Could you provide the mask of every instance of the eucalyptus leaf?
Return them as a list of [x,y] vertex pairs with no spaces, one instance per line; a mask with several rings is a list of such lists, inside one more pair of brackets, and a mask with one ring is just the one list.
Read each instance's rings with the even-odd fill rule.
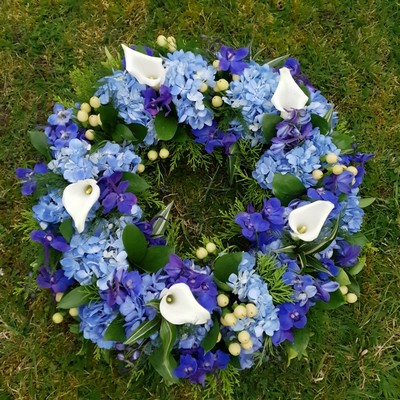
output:
[[58,304],[58,308],[65,309],[76,308],[88,303],[90,299],[90,291],[87,287],[83,286],[79,286],[69,292],[63,296],[61,300]]
[[174,201],[171,201],[166,207],[157,214],[153,218],[155,221],[153,225],[152,234],[152,236],[159,236],[163,235],[167,226],[168,218],[172,208]]
[[74,229],[71,218],[67,218],[69,219],[66,219],[60,224],[59,229],[60,232],[64,238],[69,244],[71,240],[75,230]]
[[137,341],[146,339],[154,333],[158,331],[160,327],[161,323],[161,318],[157,315],[154,319],[146,321],[139,325],[125,341],[124,344],[129,345],[135,344]]
[[129,181],[129,185],[127,189],[127,191],[135,194],[139,194],[143,192],[149,188],[150,186],[146,181],[145,179],[134,173],[128,172],[124,172],[122,176],[121,181]]
[[160,332],[159,332],[162,344],[163,354],[163,359],[167,359],[169,356],[173,348],[173,346],[176,340],[177,334],[177,329],[175,325],[169,322],[163,318],[161,323]]
[[320,116],[316,114],[311,113],[311,121],[313,128],[314,128],[318,127],[322,135],[326,135],[330,130],[330,126],[325,118]]
[[51,160],[51,155],[49,145],[47,140],[47,136],[44,131],[32,130],[28,132],[29,134],[30,139],[33,146],[47,161]]
[[275,172],[272,184],[273,194],[281,201],[282,205],[287,206],[291,200],[301,197],[306,191],[306,189],[302,182],[296,177],[288,173],[287,174],[283,174]]
[[124,327],[125,321],[121,314],[118,314],[118,315],[111,323],[106,330],[103,337],[103,340],[107,340],[120,342],[124,342],[126,338],[125,331]]
[[217,342],[220,330],[220,328],[218,320],[214,316],[213,321],[213,326],[210,330],[205,336],[201,343],[201,348],[202,346],[205,352],[206,353],[213,349]]
[[276,136],[276,132],[277,130],[276,125],[283,121],[283,119],[277,114],[264,114],[262,118],[262,130],[263,136],[267,144],[268,143],[270,142],[272,138]]
[[125,228],[122,235],[122,239],[126,253],[127,251],[128,260],[134,264],[138,265],[144,258],[147,252],[148,244],[146,239],[144,235],[137,226],[132,224],[128,224]]
[[224,283],[228,282],[229,276],[232,274],[238,274],[238,267],[241,261],[243,256],[243,252],[237,252],[235,253],[229,253],[221,256],[215,259],[213,267],[214,272],[214,276],[220,281]]
[[140,268],[149,273],[153,273],[156,272],[162,268],[168,263],[170,254],[174,254],[175,248],[170,246],[163,246],[153,246],[148,248],[144,258],[140,262],[138,265]]
[[157,137],[161,140],[165,140],[165,141],[169,140],[173,138],[177,130],[178,126],[178,122],[175,118],[170,116],[166,117],[163,112],[159,112],[156,116],[154,122],[155,129],[157,134]]

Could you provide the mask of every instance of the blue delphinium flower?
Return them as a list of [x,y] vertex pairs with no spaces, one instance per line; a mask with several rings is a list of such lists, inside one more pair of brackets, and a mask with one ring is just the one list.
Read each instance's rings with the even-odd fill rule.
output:
[[54,140],[52,144],[57,148],[59,149],[66,146],[70,141],[71,140],[78,137],[79,130],[78,126],[74,123],[71,123],[67,125],[60,125],[55,128]]
[[218,68],[222,71],[228,71],[232,74],[241,75],[243,70],[249,65],[242,60],[249,54],[249,48],[240,48],[236,50],[230,47],[222,45],[220,49],[219,58],[218,56],[219,63]]
[[60,269],[54,272],[48,267],[43,266],[39,268],[38,275],[36,279],[37,283],[39,287],[52,290],[53,294],[66,292],[69,287],[74,283],[73,279],[70,279],[65,276],[63,270]]
[[241,226],[242,230],[242,235],[248,239],[252,241],[256,241],[258,233],[264,232],[268,230],[270,226],[267,221],[263,219],[261,213],[254,212],[250,213],[246,212],[242,212],[237,214],[235,218],[235,222]]
[[48,118],[48,123],[51,125],[66,125],[70,120],[72,116],[72,112],[73,112],[72,108],[65,109],[65,108],[62,104],[56,103],[53,108],[53,114],[51,114]]
[[161,85],[158,90],[158,92],[153,89],[154,88],[149,87],[145,90],[141,92],[141,93],[144,98],[144,104],[145,110],[149,112],[153,117],[163,108],[165,112],[165,116],[168,116],[170,114],[171,110],[170,104],[172,100],[172,96],[171,95],[170,90],[166,85]]
[[36,163],[33,169],[27,168],[16,168],[16,177],[24,181],[21,188],[21,195],[30,195],[36,190],[37,184],[35,177],[36,174],[44,174],[48,172],[48,169],[45,163],[40,162]]
[[347,242],[343,240],[336,240],[336,247],[334,253],[334,258],[338,265],[345,267],[350,267],[356,264],[358,260],[358,257],[361,251],[361,247],[357,245],[351,245]]

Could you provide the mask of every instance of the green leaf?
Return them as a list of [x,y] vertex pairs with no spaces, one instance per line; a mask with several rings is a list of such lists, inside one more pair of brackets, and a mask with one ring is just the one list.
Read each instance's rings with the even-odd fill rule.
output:
[[177,367],[177,363],[171,354],[167,358],[163,358],[163,352],[162,348],[158,348],[152,352],[149,357],[149,361],[153,367],[164,379],[166,384],[169,385],[174,384],[179,382],[178,378],[173,374],[173,370]]
[[310,105],[311,101],[310,103],[310,93],[306,85],[302,84],[299,84],[300,89],[303,91],[303,92],[308,98],[306,105]]
[[353,293],[357,295],[358,297],[360,294],[360,287],[358,282],[355,277],[350,275],[351,276],[349,276],[351,284],[347,286],[349,290],[349,293]]
[[90,291],[87,287],[83,286],[79,286],[69,292],[63,296],[61,300],[58,304],[58,308],[67,309],[78,307],[88,303],[90,298]]
[[103,105],[98,109],[99,113],[102,125],[101,124],[103,131],[109,134],[113,134],[116,124],[117,126],[117,121],[118,111],[110,104],[106,104],[108,105]]
[[[329,275],[332,275],[330,271],[324,266],[321,261],[312,256],[306,256],[305,260],[305,264],[307,267],[313,271],[321,272],[325,273]],[[300,256],[301,252],[299,255]]]
[[364,267],[366,263],[366,258],[365,256],[361,256],[358,261],[354,266],[349,269],[348,268],[348,273],[352,276],[354,276],[361,272]]
[[147,304],[146,302],[146,306],[149,306],[155,308],[158,312],[159,310],[160,300],[158,299],[153,299],[155,300],[150,300]]
[[215,259],[213,267],[214,272],[214,276],[220,281],[224,283],[228,282],[229,277],[232,273],[237,275],[238,271],[238,266],[242,260],[243,254],[242,252],[238,252],[234,253],[231,253],[223,255]]
[[210,330],[205,336],[201,343],[201,345],[206,353],[212,349],[213,349],[215,345],[217,342],[220,330],[220,328],[218,320],[214,316],[213,321],[213,326]]
[[184,126],[180,125],[179,124],[176,132],[173,138],[173,141],[176,142],[182,143],[188,141],[190,138],[190,134]]
[[271,67],[275,67],[278,66],[289,57],[289,53],[288,55],[281,56],[271,60],[266,63],[268,65]]
[[366,236],[361,233],[355,233],[357,234],[349,235],[344,235],[344,238],[349,244],[354,245],[359,245],[357,246],[364,247],[368,242],[368,238],[367,240]]
[[296,198],[298,198],[306,192],[306,189],[302,182],[296,177],[288,173],[287,174],[275,173],[273,178],[272,187],[274,195],[281,201],[282,205],[287,206],[290,201]]
[[333,120],[333,115],[334,109],[333,104],[325,114],[323,117],[327,122],[330,128],[331,126],[332,128]]
[[281,253],[288,254],[294,256],[295,256],[295,249],[298,248],[294,245],[287,245],[289,246],[285,246],[285,247],[273,250],[274,253]]
[[111,323],[106,330],[104,336],[103,335],[103,340],[107,340],[120,342],[124,342],[126,338],[125,333],[124,325],[125,321],[121,314],[118,314],[118,315]]
[[325,118],[320,116],[316,114],[312,114],[311,112],[311,121],[313,128],[314,128],[318,127],[322,135],[326,135],[330,130],[330,126]]
[[129,185],[127,189],[127,191],[135,194],[139,194],[143,192],[149,188],[150,187],[146,180],[134,173],[128,172],[124,172],[122,176],[121,181],[129,181]]
[[89,151],[89,154],[93,154],[94,153],[100,149],[105,146],[105,144],[109,142],[108,140],[100,140],[91,145],[91,147]]
[[174,254],[175,248],[170,246],[153,246],[148,248],[145,256],[139,264],[138,264],[140,268],[149,273],[157,272],[158,270],[162,268],[168,263],[170,254]]
[[237,154],[237,145],[236,143],[232,145],[230,149],[230,153],[228,157],[228,163],[229,181],[229,185],[232,186],[234,181],[236,170],[237,165],[239,160]]
[[142,142],[146,136],[148,132],[148,130],[146,126],[139,124],[129,124],[128,127],[131,131],[133,133],[134,137],[133,143],[137,144]]
[[300,329],[295,329],[293,333],[294,338],[294,342],[287,345],[288,357],[288,364],[290,364],[290,361],[295,358],[301,359],[302,357],[307,355],[306,350],[310,339],[313,334],[308,327]]
[[72,324],[70,324],[69,327],[69,331],[74,334],[78,335],[80,332],[80,324],[76,323]]
[[363,198],[359,200],[359,205],[361,208],[365,208],[372,204],[376,199],[377,198],[370,197],[372,198]]
[[153,220],[155,220],[152,231],[152,236],[159,236],[163,235],[167,226],[168,218],[172,208],[174,201],[171,201],[166,207],[154,216]]
[[340,290],[341,289],[339,289],[334,292],[330,293],[330,298],[329,302],[317,301],[317,302],[315,307],[319,309],[326,310],[336,309],[337,308],[344,304],[345,304],[345,299],[343,295]]
[[146,339],[154,333],[158,331],[160,327],[161,321],[161,319],[158,314],[154,319],[146,321],[139,325],[125,341],[124,344],[128,345],[135,344],[137,341]]
[[124,141],[126,141],[131,142],[135,140],[135,138],[131,130],[126,125],[122,124],[117,124],[112,134],[112,137],[115,142],[120,143]]
[[32,144],[35,149],[47,160],[51,160],[51,155],[49,146],[47,140],[47,136],[44,131],[41,131],[33,130],[28,132]]
[[161,323],[160,332],[160,336],[162,344],[163,354],[163,359],[167,359],[169,356],[173,348],[173,346],[176,340],[177,334],[177,329],[175,325],[169,322],[163,318]]
[[354,143],[354,138],[350,136],[336,131],[337,132],[333,132],[332,136],[332,140],[335,145],[340,149],[341,149],[344,154],[348,153],[352,153],[354,150],[352,146],[353,141]]
[[276,136],[276,130],[277,132],[276,125],[279,123],[284,120],[279,116],[281,115],[273,114],[264,114],[262,118],[262,129],[264,140],[265,138],[266,143],[269,143],[272,138]]
[[177,120],[174,118],[169,116],[167,117],[161,112],[159,112],[156,116],[154,121],[155,125],[155,129],[158,137],[161,140],[165,140],[165,141],[169,140],[173,138],[177,130],[178,124]]
[[122,240],[126,251],[128,256],[129,261],[135,264],[139,264],[144,258],[147,252],[148,246],[147,240],[144,235],[137,226],[130,224],[125,227],[122,236]]
[[233,289],[225,283],[220,281],[219,279],[215,277],[215,274],[213,277],[214,281],[219,288],[225,291],[232,291]]
[[341,269],[340,267],[338,275],[335,278],[335,279],[339,284],[341,286],[346,286],[351,284],[350,280],[347,274],[342,267]]
[[62,235],[69,244],[75,231],[72,224],[72,218],[71,220],[70,218],[65,220],[60,224],[59,229],[59,230]]

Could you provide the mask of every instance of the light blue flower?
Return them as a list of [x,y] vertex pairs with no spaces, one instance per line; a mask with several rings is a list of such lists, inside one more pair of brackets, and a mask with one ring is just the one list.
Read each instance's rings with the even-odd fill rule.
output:
[[60,194],[60,190],[50,190],[47,195],[41,196],[39,200],[38,204],[32,207],[33,212],[33,216],[39,223],[42,229],[46,229],[49,224],[57,224],[70,217],[64,208]]

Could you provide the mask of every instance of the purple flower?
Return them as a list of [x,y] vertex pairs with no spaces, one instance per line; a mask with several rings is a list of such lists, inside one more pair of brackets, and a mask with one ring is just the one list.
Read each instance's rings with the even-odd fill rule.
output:
[[173,372],[175,376],[182,379],[183,378],[188,378],[192,376],[197,370],[197,363],[195,359],[190,355],[182,355],[180,358],[179,365]]
[[59,149],[63,147],[67,146],[71,139],[77,138],[78,136],[78,127],[79,126],[74,123],[70,123],[72,124],[64,125],[59,125],[55,130],[55,135],[56,139],[54,141],[54,146],[58,148]]
[[251,241],[256,241],[256,234],[260,232],[264,232],[268,230],[270,226],[268,222],[264,220],[261,214],[256,212],[252,213],[242,212],[237,214],[235,218],[235,222],[241,226],[242,230],[242,235]]
[[323,180],[324,187],[337,195],[341,193],[350,194],[352,189],[352,184],[354,177],[353,173],[349,171],[344,171],[338,175],[333,174],[326,176]]
[[279,305],[279,314],[280,328],[283,330],[288,330],[292,328],[302,328],[307,324],[306,312],[303,307],[296,303],[286,303]]
[[62,236],[56,236],[52,233],[39,230],[33,230],[30,235],[31,239],[43,245],[48,248],[51,247],[58,251],[62,252],[66,252],[70,249],[69,245]]
[[263,207],[261,211],[262,217],[267,220],[270,224],[272,229],[280,231],[284,225],[284,216],[285,208],[281,206],[280,200],[276,198],[269,199],[263,199]]
[[16,168],[16,176],[20,179],[25,181],[21,187],[21,191],[22,195],[29,195],[33,193],[36,189],[37,183],[33,176],[36,174],[44,174],[48,172],[46,164],[40,162],[35,165],[33,169],[25,168]]
[[53,114],[51,114],[48,118],[48,123],[51,125],[65,125],[69,122],[72,115],[72,108],[65,109],[65,108],[62,104],[56,103],[53,108]]
[[67,278],[64,274],[64,272],[61,268],[53,273],[49,267],[43,266],[39,268],[39,273],[37,277],[37,283],[41,288],[51,289],[55,293],[61,293],[66,292],[67,289],[73,284],[74,280]]
[[192,132],[196,137],[195,142],[205,144],[205,149],[207,153],[211,153],[215,147],[220,147],[224,145],[222,141],[224,137],[224,133],[218,129],[215,119],[210,127],[206,125],[201,129],[193,129]]
[[361,247],[357,245],[351,245],[342,239],[341,241],[337,241],[338,248],[334,251],[334,256],[338,264],[343,267],[350,267],[356,264],[358,260],[358,257],[361,251]]
[[284,67],[287,67],[290,71],[293,77],[299,74],[300,72],[300,65],[298,60],[294,58],[290,57],[285,60]]
[[338,282],[330,281],[331,280],[325,281],[323,281],[319,279],[315,280],[315,286],[317,290],[317,293],[314,298],[325,302],[329,302],[330,298],[330,293],[335,291],[339,289],[340,286]]
[[168,87],[164,85],[161,85],[158,94],[154,89],[149,87],[145,90],[141,91],[141,93],[144,98],[144,106],[145,110],[149,112],[153,117],[163,108],[166,110],[165,115],[168,116],[171,111],[170,104],[172,100],[172,96]]
[[231,73],[234,74],[240,75],[243,71],[248,65],[248,64],[242,61],[249,53],[249,48],[240,48],[236,50],[227,46],[222,45],[220,50],[219,65],[219,69],[223,71],[228,71],[229,69]]

